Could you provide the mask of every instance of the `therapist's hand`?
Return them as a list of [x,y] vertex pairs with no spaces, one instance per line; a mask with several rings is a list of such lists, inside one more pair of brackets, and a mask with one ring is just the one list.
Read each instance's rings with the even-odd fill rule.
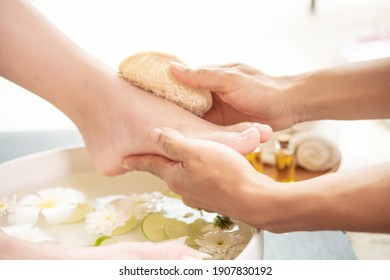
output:
[[[148,171],[162,178],[174,192],[182,196],[183,201],[186,205],[226,215],[257,227],[261,226],[269,215],[259,215],[258,212],[276,213],[269,208],[277,205],[272,205],[272,196],[277,189],[273,188],[275,182],[270,178],[257,172],[244,157],[231,148],[216,142],[187,138],[174,129],[166,128],[159,128],[152,131],[152,138],[162,150],[177,160],[172,160],[156,155],[134,156],[125,159],[125,163],[133,169],[137,170]],[[261,194],[261,199],[257,196]]]
[[244,64],[233,64],[218,66],[213,66],[198,68],[193,68],[177,63],[171,63],[171,71],[173,76],[181,82],[195,88],[200,88],[210,90],[213,94],[213,107],[205,116],[206,119],[217,124],[224,125],[231,124],[243,121],[251,121],[258,122],[270,125],[274,130],[278,130],[290,127],[295,123],[294,116],[294,111],[291,106],[289,90],[295,83],[293,77],[273,77],[265,74],[256,69]]

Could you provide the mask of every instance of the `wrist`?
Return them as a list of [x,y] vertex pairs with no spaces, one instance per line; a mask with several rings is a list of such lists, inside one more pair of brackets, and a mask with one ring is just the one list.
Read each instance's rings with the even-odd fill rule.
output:
[[292,119],[293,124],[295,124],[311,120],[313,118],[310,114],[307,103],[309,96],[308,96],[312,91],[312,73],[305,73],[297,75],[288,77],[287,85],[285,88],[285,94],[284,98],[288,101],[287,111],[288,111]]
[[286,184],[277,182],[270,178],[260,173],[257,173],[250,177],[249,176],[246,184],[247,187],[243,190],[245,205],[245,215],[242,220],[255,227],[255,228],[267,230],[275,232],[282,232],[285,226],[285,222],[288,218],[291,206],[289,189],[293,183]]
[[334,206],[331,192],[323,188],[316,186],[316,183],[312,180],[306,180],[292,183],[279,183],[285,186],[284,190],[283,211],[283,218],[279,224],[274,224],[270,231],[282,232],[303,231],[309,231],[331,229],[332,221],[331,223],[332,217],[333,207]]
[[[275,182],[274,180],[266,180],[262,177],[253,182],[257,186],[254,192],[248,195],[249,201],[248,205],[249,211],[248,220],[246,222],[257,228],[276,233],[280,233],[307,230],[316,230],[321,228],[323,223],[324,205],[323,201],[327,199],[327,196],[320,193],[313,187],[300,182],[286,183]],[[258,182],[262,182],[261,189]]]

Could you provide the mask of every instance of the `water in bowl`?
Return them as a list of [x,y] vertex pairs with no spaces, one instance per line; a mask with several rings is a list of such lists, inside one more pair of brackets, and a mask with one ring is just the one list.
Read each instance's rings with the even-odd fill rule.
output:
[[[112,177],[105,177],[95,172],[76,173],[35,186],[29,186],[16,193],[18,199],[41,190],[58,187],[69,188],[82,192],[87,198],[87,204],[90,205],[86,218],[77,222],[49,225],[41,216],[36,225],[60,244],[78,246],[104,245],[106,241],[122,242],[133,241],[143,242],[148,241],[157,242],[186,236],[186,244],[196,249],[213,251],[213,248],[220,252],[222,247],[226,247],[226,255],[215,255],[216,259],[233,259],[242,251],[253,235],[253,229],[244,223],[237,221],[233,221],[233,225],[223,230],[213,225],[218,213],[211,213],[186,206],[177,195],[171,192],[164,182],[158,178],[152,177],[148,173],[132,172],[122,176]],[[92,213],[109,205],[113,205],[118,209],[128,212],[129,198],[132,197],[132,219],[128,228],[118,232],[114,229],[110,232],[88,230],[88,223],[94,222]],[[154,194],[154,206],[137,213],[134,209],[134,199],[143,201],[145,197],[149,197]],[[0,226],[4,227],[10,225],[4,215],[0,220]],[[6,194],[10,197],[15,194]],[[106,219],[112,219],[108,215]],[[98,200],[101,204],[96,204]],[[102,204],[102,200],[107,202]]]

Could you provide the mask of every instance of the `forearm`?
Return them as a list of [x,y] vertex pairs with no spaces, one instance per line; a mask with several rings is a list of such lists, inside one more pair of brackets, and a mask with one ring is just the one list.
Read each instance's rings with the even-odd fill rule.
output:
[[291,100],[292,111],[296,123],[306,121],[326,119],[346,120],[363,119],[375,119],[390,118],[390,58],[349,64],[344,66],[326,69],[302,74],[292,78],[292,85],[289,89],[287,94]]
[[358,170],[329,174],[300,182],[292,183],[289,189],[285,189],[288,194],[285,203],[285,209],[283,212],[283,223],[272,225],[270,226],[278,231],[323,230],[337,230],[371,232],[390,232],[390,163]]

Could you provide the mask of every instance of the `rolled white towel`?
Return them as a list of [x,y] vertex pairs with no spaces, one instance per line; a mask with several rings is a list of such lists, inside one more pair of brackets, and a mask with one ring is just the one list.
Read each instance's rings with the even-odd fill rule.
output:
[[[283,131],[291,134],[291,143],[295,149],[297,164],[303,168],[310,171],[327,171],[337,166],[340,162],[341,156],[337,143],[338,143],[338,125],[333,121],[329,121],[318,121],[308,122],[296,125],[289,129]],[[270,141],[264,144],[263,145],[262,159],[264,163],[274,165],[274,147],[276,139],[277,131]]]
[[315,121],[317,122],[305,123],[303,128],[298,126],[293,127],[293,135],[291,141],[296,150],[296,161],[298,165],[307,170],[312,171],[326,171],[335,167],[340,163],[341,155],[337,145],[338,139],[338,127],[336,123],[332,121]]

